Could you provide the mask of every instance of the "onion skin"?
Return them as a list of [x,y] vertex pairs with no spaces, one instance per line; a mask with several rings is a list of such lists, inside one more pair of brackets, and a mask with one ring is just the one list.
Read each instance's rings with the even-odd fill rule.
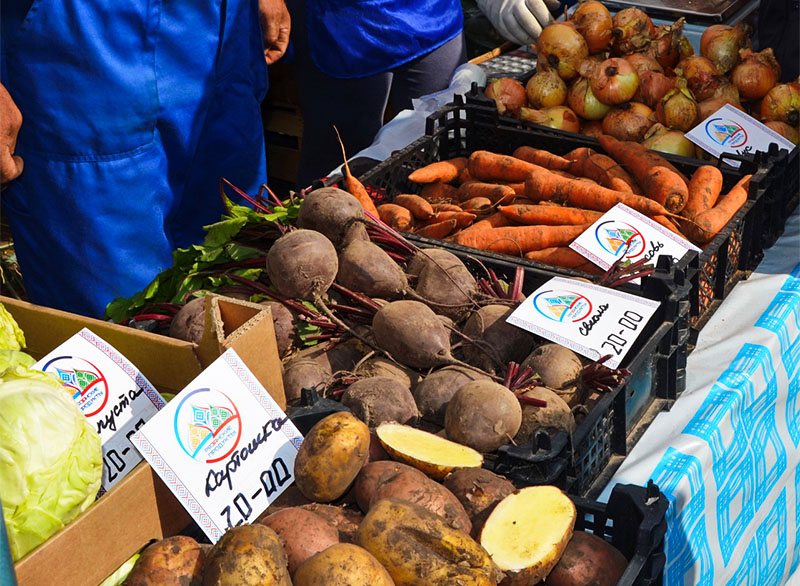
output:
[[544,28],[537,41],[536,50],[538,58],[537,66],[543,70],[555,70],[563,80],[568,81],[578,76],[577,68],[580,62],[588,56],[589,52],[585,39],[572,26],[562,23],[554,23]]
[[760,111],[762,121],[769,121],[773,120],[783,122],[796,127],[800,121],[800,84],[793,82],[785,84],[779,84],[773,87],[762,100]]
[[680,60],[684,59],[690,56],[694,55],[694,48],[689,40],[685,35],[681,35],[679,42],[679,48]]
[[641,144],[651,150],[688,157],[694,157],[695,153],[695,146],[682,132],[675,130],[669,130],[661,124],[657,123],[650,129]]
[[775,85],[780,78],[781,68],[774,56],[772,48],[768,48],[758,53],[754,53],[748,49],[739,50],[740,62],[731,73],[731,80],[737,89],[741,97],[746,100],[757,100],[763,98]]
[[505,77],[493,80],[488,84],[484,95],[494,100],[499,114],[501,115],[510,114],[516,117],[519,115],[519,109],[527,104],[527,96],[526,91],[520,82],[512,78]]
[[765,125],[773,130],[796,145],[798,145],[800,138],[800,132],[795,128],[784,122],[773,120],[765,122]]
[[613,26],[612,18],[607,8],[600,2],[596,0],[590,0],[580,4],[573,14],[571,19],[577,31],[583,36],[586,41],[589,53],[592,55],[604,52],[609,48],[612,38],[611,30]]
[[659,122],[671,129],[685,132],[692,128],[697,116],[697,107],[694,99],[688,90],[681,88],[676,88],[665,95],[658,104],[656,110],[656,115]]
[[695,55],[687,58],[679,62],[675,69],[677,74],[683,76],[686,80],[687,87],[698,101],[710,99],[721,85],[727,82],[726,78],[721,74],[711,60],[702,56]]
[[664,95],[676,87],[676,83],[675,78],[670,78],[661,73],[654,71],[644,71],[640,76],[640,82],[636,93],[633,99],[638,102],[644,103],[651,108],[655,108]]
[[564,104],[567,96],[567,85],[555,71],[540,71],[531,77],[526,84],[525,89],[527,96],[528,104],[536,109],[547,107],[551,107]]
[[656,32],[656,28],[649,16],[640,9],[631,7],[617,12],[612,18],[612,52],[619,57],[644,49],[649,41]]
[[646,71],[655,71],[664,74],[665,72],[663,67],[652,57],[643,53],[632,53],[623,57],[632,64],[641,78],[642,73]]
[[556,129],[577,133],[580,131],[580,122],[576,114],[569,108],[565,106],[557,106],[538,110],[523,107],[520,111],[520,119],[526,121]]
[[711,60],[721,73],[726,74],[734,68],[738,61],[740,49],[750,48],[750,42],[749,38],[750,28],[746,23],[742,22],[733,27],[719,24],[710,26],[703,32],[700,43],[701,55]]
[[599,101],[592,92],[588,78],[579,78],[569,89],[567,96],[567,105],[581,118],[585,120],[600,120],[604,118],[611,108],[611,107]]
[[635,94],[639,84],[639,77],[634,67],[626,59],[615,57],[604,61],[596,67],[590,78],[590,83],[592,91],[596,98],[605,104],[613,106],[629,101]]
[[673,68],[678,62],[681,56],[680,51],[680,45],[685,18],[681,17],[673,25],[662,25],[657,27],[655,35],[649,42],[645,53],[651,56],[664,68]]
[[655,122],[652,110],[643,104],[631,102],[612,109],[602,121],[603,132],[619,140],[640,142]]

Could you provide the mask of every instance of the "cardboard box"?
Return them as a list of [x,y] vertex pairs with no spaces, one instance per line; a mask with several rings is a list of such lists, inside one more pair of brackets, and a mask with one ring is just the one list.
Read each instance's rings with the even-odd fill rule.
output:
[[[28,353],[38,359],[85,327],[105,340],[130,360],[160,392],[178,393],[209,364],[228,348],[233,348],[282,407],[286,404],[271,312],[265,306],[209,294],[206,298],[206,327],[200,345],[194,344],[0,296],[0,301],[16,320],[25,334]],[[61,531],[20,560],[14,567],[19,586],[96,586],[148,542],[177,534],[191,523],[190,517],[148,464],[143,461],[110,491]]]

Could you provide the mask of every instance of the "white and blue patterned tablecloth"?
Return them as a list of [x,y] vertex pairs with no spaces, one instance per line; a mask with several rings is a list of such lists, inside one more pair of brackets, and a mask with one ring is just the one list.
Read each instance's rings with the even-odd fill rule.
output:
[[688,359],[687,388],[669,412],[660,414],[628,456],[600,498],[604,500],[616,482],[643,484],[651,477],[671,501],[667,517],[665,586],[767,586],[800,583],[800,366],[800,214],[796,211],[787,223],[786,232],[775,246],[765,251],[765,258],[748,280],[739,283],[701,332],[697,347]]

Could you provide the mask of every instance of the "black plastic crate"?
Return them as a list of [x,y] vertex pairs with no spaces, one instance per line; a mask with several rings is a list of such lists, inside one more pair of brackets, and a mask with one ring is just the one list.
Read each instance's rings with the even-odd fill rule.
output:
[[[590,137],[541,127],[498,116],[495,106],[464,102],[459,95],[454,103],[431,115],[427,122],[427,134],[366,173],[360,179],[374,194],[389,200],[399,193],[419,193],[420,186],[408,181],[408,174],[413,170],[435,161],[467,155],[477,149],[509,154],[519,146],[525,145],[546,149],[556,154],[563,154],[582,145],[602,152],[597,141]],[[689,253],[674,266],[692,285],[689,295],[689,324],[696,334],[737,282],[745,277],[762,258],[763,252],[760,236],[763,232],[763,204],[779,187],[768,179],[772,165],[765,157],[759,156],[755,158],[729,157],[740,162],[741,171],[722,162],[720,166],[724,179],[723,189],[729,189],[745,172],[753,174],[749,190],[749,201],[699,255]],[[418,242],[431,242],[454,251],[479,257],[506,258],[523,267],[598,280],[596,276],[546,265],[526,259],[477,250],[444,241],[433,241],[410,234],[409,239]],[[690,174],[706,162],[696,159],[667,155],[667,159],[684,173]]]

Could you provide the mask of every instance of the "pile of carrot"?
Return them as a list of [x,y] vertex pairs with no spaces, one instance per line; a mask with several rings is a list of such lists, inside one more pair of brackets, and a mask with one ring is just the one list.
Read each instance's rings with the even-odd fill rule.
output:
[[614,205],[622,202],[697,245],[706,245],[727,224],[747,199],[749,176],[745,177],[726,194],[722,194],[723,178],[718,168],[708,165],[699,167],[690,179],[686,177],[658,153],[648,150],[639,143],[621,141],[602,135],[599,140],[605,154],[583,147],[562,155],[526,146],[516,149],[511,156],[478,150],[469,156],[436,162],[411,172],[408,180],[421,186],[418,194],[400,194],[391,203],[378,206],[377,211],[382,221],[399,230],[451,241],[471,247],[525,257],[545,263],[593,272],[600,270],[568,247],[573,240]]

